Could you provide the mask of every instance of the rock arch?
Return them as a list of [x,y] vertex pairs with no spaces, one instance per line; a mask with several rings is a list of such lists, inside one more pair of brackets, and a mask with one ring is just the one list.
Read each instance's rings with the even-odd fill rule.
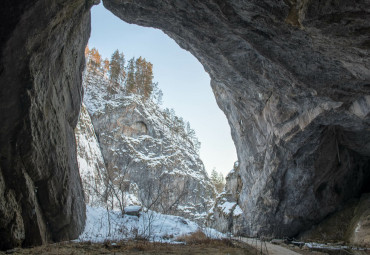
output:
[[[360,0],[350,4],[345,0],[314,1],[230,0],[226,1],[212,0],[154,1],[150,0],[130,1],[105,0],[104,5],[123,20],[141,25],[160,28],[180,45],[198,58],[212,78],[211,84],[219,105],[228,117],[238,154],[243,187],[240,197],[240,205],[246,215],[245,230],[248,235],[260,234],[278,236],[294,235],[338,209],[349,198],[360,194],[362,187],[369,184],[370,135],[369,131],[370,93],[370,64],[369,49],[370,7],[368,1]],[[1,249],[23,244],[28,245],[77,237],[84,223],[84,205],[81,184],[78,177],[73,130],[76,124],[82,96],[81,75],[84,64],[83,50],[90,32],[90,8],[95,0],[18,0],[5,2],[0,11],[1,28],[0,33],[0,117],[2,121],[0,128],[0,221]]]

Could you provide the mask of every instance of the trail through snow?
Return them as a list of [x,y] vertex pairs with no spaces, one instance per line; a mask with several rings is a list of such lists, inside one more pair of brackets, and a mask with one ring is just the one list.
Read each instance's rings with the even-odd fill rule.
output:
[[[262,248],[262,252],[271,255],[301,255],[301,254],[288,249],[278,245],[272,244],[268,242],[261,242],[260,240],[252,238],[247,238],[242,237],[238,238],[235,238],[235,240],[238,240],[246,243],[250,245],[260,251]],[[267,253],[266,251],[267,249]]]

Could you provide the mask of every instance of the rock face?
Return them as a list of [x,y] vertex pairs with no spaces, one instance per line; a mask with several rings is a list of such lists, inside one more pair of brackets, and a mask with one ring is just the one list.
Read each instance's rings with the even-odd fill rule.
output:
[[3,2],[0,12],[0,82],[1,86],[0,99],[0,250],[21,245],[34,245],[52,241],[66,240],[77,237],[84,225],[85,217],[85,207],[77,163],[74,131],[77,121],[82,97],[81,84],[81,73],[84,67],[84,49],[90,33],[90,8],[93,1],[77,0],[58,1],[44,0],[20,1]]
[[[82,104],[78,122],[75,130],[75,134],[77,147],[77,157],[79,169],[84,191],[85,203],[91,206],[102,206],[104,202],[104,194],[106,191],[105,182],[106,166],[101,151],[90,116],[84,104]],[[101,194],[100,196],[96,194]]]
[[207,221],[210,227],[214,228],[221,232],[226,233],[232,233],[235,235],[241,235],[245,233],[243,226],[245,225],[245,221],[244,214],[239,205],[239,199],[241,190],[243,185],[241,180],[240,173],[239,163],[236,162],[233,169],[229,173],[226,178],[226,182],[225,186],[224,191],[217,196],[214,207],[210,211]]
[[202,63],[212,80],[211,84],[219,106],[226,114],[230,124],[240,163],[240,174],[243,185],[239,199],[239,204],[245,215],[245,234],[281,237],[292,236],[318,222],[337,209],[350,198],[359,195],[369,182],[370,135],[369,131],[370,95],[370,5],[368,1],[362,0],[350,4],[344,0],[314,1],[231,0],[225,1],[212,0],[154,1],[150,0],[130,1],[104,0],[104,5],[122,20],[140,25],[160,28],[183,48],[191,52]]
[[[208,211],[213,204],[214,194],[214,188],[206,172],[193,143],[175,121],[177,117],[159,108],[159,106],[150,100],[145,101],[138,95],[126,95],[122,90],[111,85],[109,79],[98,73],[89,72],[84,80],[85,94],[84,101],[91,116],[93,127],[86,128],[89,124],[89,119],[85,117],[86,112],[82,111],[79,127],[76,131],[80,169],[83,181],[89,187],[93,186],[92,190],[97,189],[104,193],[104,185],[109,188],[110,183],[118,189],[113,190],[113,199],[108,198],[117,210],[130,205],[141,205],[154,211],[181,216],[204,223]],[[100,147],[105,166],[101,166],[101,160],[95,147]],[[102,184],[96,185],[97,181],[88,181],[88,175],[93,176]],[[98,145],[95,141],[95,135],[90,133],[94,128],[98,141]],[[84,139],[80,136],[85,133],[92,139]]]
[[322,242],[327,240],[331,242],[340,240],[357,245],[370,247],[370,194],[363,194],[360,199],[353,199],[345,205],[344,209],[330,216],[319,224],[314,226],[309,230],[301,234],[299,238],[306,240],[318,241]]

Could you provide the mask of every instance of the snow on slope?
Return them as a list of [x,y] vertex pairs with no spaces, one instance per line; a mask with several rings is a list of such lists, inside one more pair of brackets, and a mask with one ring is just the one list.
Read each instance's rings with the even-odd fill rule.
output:
[[207,228],[200,228],[199,225],[194,222],[178,216],[160,214],[153,211],[141,212],[140,217],[124,215],[117,211],[108,211],[103,208],[96,208],[88,206],[86,214],[87,218],[84,232],[80,236],[78,240],[79,241],[103,242],[107,240],[116,241],[136,238],[140,237],[157,242],[175,242],[177,237],[195,232],[200,229],[208,236],[211,238],[225,238],[225,235],[213,229]]

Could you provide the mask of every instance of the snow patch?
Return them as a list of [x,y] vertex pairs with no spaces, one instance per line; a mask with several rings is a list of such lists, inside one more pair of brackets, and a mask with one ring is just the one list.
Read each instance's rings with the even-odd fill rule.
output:
[[107,211],[106,209],[99,207],[96,208],[87,206],[86,217],[86,223],[84,231],[80,236],[77,241],[84,242],[90,241],[93,242],[103,242],[107,240],[113,241],[135,239],[133,238],[142,237],[154,242],[175,242],[177,237],[195,232],[201,229],[208,237],[218,239],[227,237],[225,235],[211,228],[200,228],[199,225],[194,222],[178,216],[166,215],[151,211],[141,212],[140,217],[124,215],[117,211]]
[[234,202],[224,202],[223,204],[219,205],[219,206],[224,213],[226,214],[230,214],[235,206],[237,204]]

